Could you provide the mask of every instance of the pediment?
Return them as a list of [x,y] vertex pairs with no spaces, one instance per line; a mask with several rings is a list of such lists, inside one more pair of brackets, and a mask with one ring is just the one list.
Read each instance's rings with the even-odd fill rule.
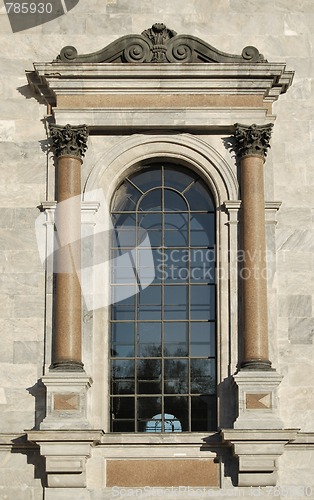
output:
[[223,52],[213,47],[206,42],[194,36],[182,34],[178,35],[174,30],[167,28],[163,23],[156,23],[150,28],[143,31],[140,35],[136,34],[132,34],[121,37],[99,51],[87,54],[79,54],[74,46],[67,46],[62,49],[55,62],[96,63],[242,63],[253,63],[266,62],[262,54],[259,53],[258,49],[252,46],[248,46],[243,49],[241,55],[235,55]]

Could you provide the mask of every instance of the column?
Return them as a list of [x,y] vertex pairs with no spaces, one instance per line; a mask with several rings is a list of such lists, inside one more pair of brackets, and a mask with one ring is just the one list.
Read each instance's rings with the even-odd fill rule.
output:
[[264,173],[264,164],[271,135],[273,124],[269,124],[261,126],[254,125],[250,126],[235,124],[235,132],[236,150],[240,164],[242,222],[241,226],[243,259],[243,265],[240,271],[240,279],[243,309],[243,356],[241,367],[245,369],[262,370],[271,370],[268,352],[268,328],[267,305],[267,279],[266,256],[265,227]]
[[72,127],[71,125],[62,126],[58,125],[51,125],[50,130],[55,154],[57,158],[56,189],[57,203],[55,224],[56,228],[56,239],[59,247],[55,253],[54,273],[56,281],[55,304],[55,318],[53,344],[52,366],[54,370],[83,371],[83,366],[81,352],[81,289],[79,279],[81,264],[81,173],[82,158],[87,148],[88,131],[85,125]]

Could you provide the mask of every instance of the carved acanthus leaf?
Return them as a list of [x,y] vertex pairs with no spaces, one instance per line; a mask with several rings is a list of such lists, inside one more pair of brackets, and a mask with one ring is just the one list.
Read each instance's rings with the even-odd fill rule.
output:
[[57,157],[68,155],[80,157],[80,158],[84,156],[87,148],[88,130],[86,125],[72,126],[68,124],[64,126],[59,125],[55,124],[50,124],[50,131],[53,143],[53,148],[55,153]]
[[265,125],[259,125],[253,124],[249,126],[240,124],[235,124],[235,134],[236,148],[237,155],[241,158],[248,155],[257,155],[261,156],[265,158],[267,154],[267,151],[270,146],[271,133],[274,124],[270,123]]

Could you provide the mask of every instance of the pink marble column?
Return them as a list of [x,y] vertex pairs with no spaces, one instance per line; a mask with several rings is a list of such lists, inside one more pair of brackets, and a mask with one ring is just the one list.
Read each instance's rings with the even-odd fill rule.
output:
[[55,253],[55,273],[56,285],[55,298],[53,350],[52,369],[60,370],[82,371],[83,367],[81,349],[82,337],[81,328],[81,288],[79,280],[81,261],[81,173],[82,158],[87,148],[88,131],[85,125],[73,127],[69,125],[63,126],[51,125],[50,129],[57,161],[56,190],[57,202],[55,226],[59,248]]
[[272,124],[260,126],[254,125],[249,126],[237,124],[235,131],[236,149],[240,164],[241,192],[241,225],[243,260],[243,264],[240,270],[240,289],[242,294],[243,316],[243,355],[241,367],[245,369],[264,370],[271,369],[268,350],[268,325],[267,302],[267,274],[265,228],[264,172],[264,164],[271,134]]

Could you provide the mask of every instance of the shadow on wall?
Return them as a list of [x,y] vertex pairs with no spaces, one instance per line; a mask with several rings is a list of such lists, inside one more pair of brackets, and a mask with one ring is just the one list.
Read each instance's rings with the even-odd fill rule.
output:
[[34,427],[30,430],[39,430],[40,423],[43,421],[46,415],[46,388],[40,379],[31,387],[27,388],[27,390],[35,399],[35,420]]

